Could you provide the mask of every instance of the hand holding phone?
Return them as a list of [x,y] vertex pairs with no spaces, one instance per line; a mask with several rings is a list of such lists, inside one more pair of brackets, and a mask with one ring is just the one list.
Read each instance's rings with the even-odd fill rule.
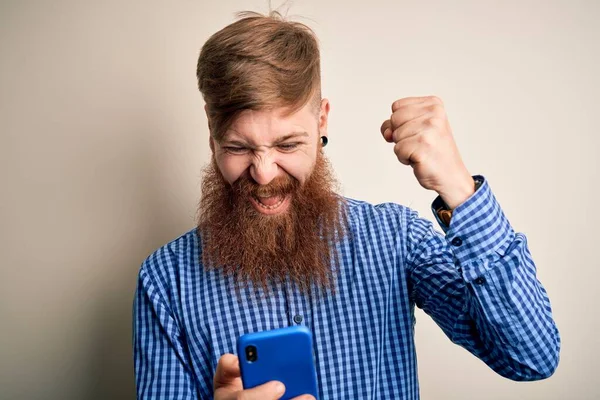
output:
[[312,334],[306,327],[300,326],[284,328],[247,334],[240,337],[237,344],[243,387],[247,389],[258,387],[272,381],[282,382],[286,388],[285,392],[281,399],[286,400],[302,395],[309,394],[317,398],[317,388],[316,373],[313,356]]
[[[281,382],[269,382],[251,389],[244,390],[242,386],[238,357],[232,354],[224,354],[219,360],[215,374],[213,383],[214,387],[214,400],[277,400],[284,394],[285,388]],[[308,400],[313,398],[309,396],[305,397],[303,396],[293,400]]]

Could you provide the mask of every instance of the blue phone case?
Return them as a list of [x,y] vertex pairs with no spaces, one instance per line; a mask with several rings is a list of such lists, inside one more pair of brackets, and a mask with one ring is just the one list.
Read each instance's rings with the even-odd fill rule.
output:
[[237,342],[237,348],[243,385],[247,389],[274,380],[284,383],[286,390],[282,400],[289,399],[304,394],[310,394],[317,398],[317,391],[316,372],[314,364],[311,332],[304,326],[294,326],[285,328],[246,334],[241,336]]

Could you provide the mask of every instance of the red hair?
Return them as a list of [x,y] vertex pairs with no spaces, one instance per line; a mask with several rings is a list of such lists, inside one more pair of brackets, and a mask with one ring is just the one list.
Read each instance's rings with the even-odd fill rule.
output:
[[302,23],[287,21],[276,10],[267,16],[251,12],[240,13],[241,19],[227,26],[210,37],[201,50],[197,66],[198,86],[206,102],[211,134],[216,140],[220,140],[236,116],[245,109],[258,110],[266,110],[283,107],[291,113],[300,109],[312,100],[317,111],[321,100],[320,79],[320,54],[317,39],[312,30]]

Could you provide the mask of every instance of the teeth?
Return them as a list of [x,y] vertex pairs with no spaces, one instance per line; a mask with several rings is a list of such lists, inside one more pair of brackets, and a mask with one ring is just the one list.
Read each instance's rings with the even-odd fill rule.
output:
[[283,202],[285,198],[286,197],[282,197],[279,202],[271,206],[268,206],[262,203],[258,197],[254,197],[260,207],[265,209],[269,209],[269,210],[278,208]]

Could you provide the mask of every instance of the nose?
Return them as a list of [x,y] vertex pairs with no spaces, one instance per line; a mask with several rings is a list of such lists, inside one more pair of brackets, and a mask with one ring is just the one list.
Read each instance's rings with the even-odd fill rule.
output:
[[253,162],[250,168],[250,173],[254,181],[260,185],[266,185],[272,181],[276,177],[278,173],[278,167],[276,163],[269,157],[257,157]]

